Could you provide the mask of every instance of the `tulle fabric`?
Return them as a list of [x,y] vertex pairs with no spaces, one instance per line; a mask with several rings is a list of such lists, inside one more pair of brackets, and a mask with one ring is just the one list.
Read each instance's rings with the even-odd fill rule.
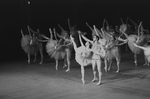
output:
[[32,39],[31,39],[30,35],[24,35],[21,40],[21,45],[22,49],[26,52],[24,53],[35,54],[38,52],[38,46],[37,42],[33,42],[32,44],[30,43]]
[[74,51],[76,52],[75,55],[75,59],[77,63],[83,66],[87,66],[91,64],[91,60],[92,54],[90,51],[86,51],[85,48],[86,47],[81,46],[79,47]]
[[106,59],[110,60],[116,57],[117,56],[120,62],[121,55],[120,57],[119,48],[117,47],[115,47],[107,51],[105,57]]
[[141,49],[137,47],[135,47],[133,43],[137,40],[137,35],[130,35],[128,38],[128,45],[130,49],[133,53],[138,54],[141,52]]
[[60,46],[62,45],[58,43],[58,41],[50,39],[47,43],[46,46],[47,53],[50,54],[48,55],[52,57],[50,58],[53,58],[57,60],[60,60],[65,58],[66,56],[66,52],[68,51],[69,56],[68,54],[69,58],[71,57],[71,52],[69,47],[65,46]]

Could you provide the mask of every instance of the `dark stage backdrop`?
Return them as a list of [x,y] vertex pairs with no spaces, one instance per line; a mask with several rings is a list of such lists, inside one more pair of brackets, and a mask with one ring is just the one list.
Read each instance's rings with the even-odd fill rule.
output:
[[[89,25],[96,25],[97,28],[101,28],[104,18],[107,19],[108,23],[113,26],[122,24],[121,23],[120,18],[121,18],[125,21],[127,17],[129,17],[136,22],[141,21],[143,21],[143,24],[145,28],[149,29],[150,15],[150,8],[149,4],[150,4],[149,0],[29,0],[30,4],[28,4],[28,0],[0,0],[0,41],[1,47],[0,49],[1,61],[10,60],[23,59],[27,58],[26,54],[23,51],[20,45],[21,35],[20,29],[21,31],[21,28],[25,34],[27,31],[27,25],[28,25],[34,30],[38,29],[39,28],[44,35],[49,36],[49,29],[47,28],[53,28],[55,27],[57,32],[60,32],[60,28],[58,26],[59,23],[65,30],[69,30],[68,27],[67,19],[70,19],[71,24],[73,25],[77,25],[78,29],[80,29],[80,30],[88,33],[87,35],[90,39],[91,37],[91,32],[89,28],[85,24],[87,21]],[[44,49],[44,55],[48,56],[45,51]],[[44,48],[45,48],[45,42],[44,44]]]

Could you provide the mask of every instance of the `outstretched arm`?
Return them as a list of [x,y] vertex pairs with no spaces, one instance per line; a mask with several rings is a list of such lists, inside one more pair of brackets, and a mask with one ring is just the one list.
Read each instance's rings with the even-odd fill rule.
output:
[[42,36],[43,38],[48,40],[50,38],[47,37],[43,34]]
[[133,45],[144,50],[146,50],[146,48],[138,45],[136,43],[132,43],[135,44]]
[[118,36],[118,40],[123,42],[127,42],[129,40],[125,39],[125,40],[119,37]]
[[92,43],[94,42],[90,40],[83,35],[81,35],[84,40],[88,42]]

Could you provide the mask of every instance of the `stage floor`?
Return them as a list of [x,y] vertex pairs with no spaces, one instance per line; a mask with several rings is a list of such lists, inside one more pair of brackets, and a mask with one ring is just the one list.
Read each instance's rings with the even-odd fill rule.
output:
[[41,65],[38,64],[39,60],[36,62],[29,65],[27,64],[27,60],[21,60],[2,63],[0,65],[0,99],[150,99],[150,67],[141,65],[145,63],[144,62],[143,56],[140,60],[139,58],[138,66],[136,68],[134,65],[132,55],[130,58],[130,54],[125,54],[127,55],[123,55],[122,60],[120,66],[120,73],[115,73],[116,69],[116,61],[113,61],[112,69],[107,74],[104,70],[104,65],[102,62],[102,73],[103,71],[102,80],[102,84],[98,86],[96,86],[96,82],[92,83],[91,80],[93,79],[93,75],[92,71],[91,66],[85,67],[85,80],[86,84],[84,85],[82,84],[81,79],[81,74],[80,67],[73,58],[71,61],[71,71],[69,72],[65,72],[66,68],[62,68],[63,66],[63,61],[59,61],[59,68],[56,72],[55,68],[55,64],[54,61],[49,61],[49,58],[45,59],[44,63]]

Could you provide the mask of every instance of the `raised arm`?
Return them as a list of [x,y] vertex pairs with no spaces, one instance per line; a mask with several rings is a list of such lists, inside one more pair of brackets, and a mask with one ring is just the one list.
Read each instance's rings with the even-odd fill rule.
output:
[[85,46],[84,45],[82,41],[81,34],[80,30],[78,33],[79,35],[79,40],[81,44],[81,46]]
[[29,30],[33,33],[37,34],[38,33],[29,27]]
[[51,41],[53,38],[53,36],[51,28],[49,28],[50,36]]
[[[56,40],[58,40],[56,34],[55,28],[53,29],[54,33],[54,36]],[[58,34],[58,33],[57,32],[57,34]]]
[[29,26],[27,26],[30,37],[32,38],[29,28]]
[[77,46],[75,42],[74,39],[70,34],[70,38],[73,44],[74,49],[76,52]]
[[56,33],[59,38],[62,39],[63,39],[63,36],[59,35],[61,34]]
[[80,36],[84,39],[84,40],[88,42],[92,43],[94,42],[90,40],[83,35]]
[[22,29],[21,30],[22,37],[24,37],[24,35]]

